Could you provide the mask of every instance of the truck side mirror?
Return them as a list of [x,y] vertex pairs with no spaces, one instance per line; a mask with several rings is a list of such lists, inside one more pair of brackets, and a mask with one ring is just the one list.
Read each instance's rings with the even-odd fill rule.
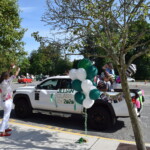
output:
[[41,87],[42,86],[38,85],[37,84],[36,89],[41,89]]

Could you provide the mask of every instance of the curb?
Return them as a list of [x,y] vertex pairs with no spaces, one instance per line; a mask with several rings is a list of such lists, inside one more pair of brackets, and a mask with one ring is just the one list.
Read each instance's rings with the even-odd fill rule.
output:
[[[69,131],[65,131],[61,130],[58,128],[57,127],[53,129],[49,128],[50,127],[52,126],[47,126],[43,127],[32,125],[20,123],[14,122],[16,120],[10,120],[10,123],[14,125],[17,125],[29,127],[36,129],[34,128],[39,129],[53,131],[55,131],[68,134],[74,135],[78,135],[82,137],[83,136],[94,138],[107,140],[111,141],[110,140],[116,141],[121,143],[136,144],[134,141],[128,141],[124,140],[114,139],[102,137],[97,136],[89,135],[78,133],[74,133]],[[145,142],[146,146],[150,146],[150,143],[146,143]]]

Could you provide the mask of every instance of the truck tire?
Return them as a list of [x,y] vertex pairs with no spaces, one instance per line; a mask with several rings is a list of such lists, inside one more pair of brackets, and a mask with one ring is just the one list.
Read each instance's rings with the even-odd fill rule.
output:
[[112,122],[111,116],[110,115],[108,109],[103,108],[102,106],[97,106],[99,107],[95,107],[88,111],[88,125],[92,128],[96,130],[102,131],[107,129],[111,126]]
[[21,118],[23,119],[28,117],[31,116],[32,112],[32,108],[31,107],[28,103],[26,99],[18,99],[15,104],[15,113],[16,117]]

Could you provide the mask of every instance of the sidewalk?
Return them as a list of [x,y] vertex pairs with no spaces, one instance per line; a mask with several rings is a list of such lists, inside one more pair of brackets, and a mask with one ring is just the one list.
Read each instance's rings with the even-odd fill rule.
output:
[[[31,150],[126,150],[128,147],[128,150],[137,150],[133,147],[129,148],[130,144],[136,145],[132,142],[120,140],[111,139],[99,137],[79,134],[80,133],[73,133],[64,131],[60,131],[52,129],[47,129],[49,128],[23,124],[14,122],[10,124],[12,129],[13,129],[12,134],[10,137],[0,137],[0,150],[19,150],[17,149],[24,150],[26,149]],[[75,143],[82,137],[87,140],[87,141],[88,142],[79,144],[80,143]],[[147,146],[150,146],[150,144],[147,144]],[[123,144],[128,144],[126,145]]]

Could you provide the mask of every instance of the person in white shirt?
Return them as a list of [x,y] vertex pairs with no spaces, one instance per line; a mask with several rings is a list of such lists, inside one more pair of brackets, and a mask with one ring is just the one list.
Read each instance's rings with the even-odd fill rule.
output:
[[19,74],[20,68],[18,68],[15,74],[15,75],[10,76],[10,70],[12,69],[14,68],[14,65],[12,65],[11,68],[8,72],[3,72],[0,78],[0,87],[1,101],[1,105],[4,110],[4,113],[2,121],[0,125],[0,136],[10,136],[11,134],[7,133],[13,129],[9,129],[8,124],[8,122],[9,120],[12,107],[12,101],[13,103],[12,97],[13,93],[11,85],[11,83],[15,77]]

